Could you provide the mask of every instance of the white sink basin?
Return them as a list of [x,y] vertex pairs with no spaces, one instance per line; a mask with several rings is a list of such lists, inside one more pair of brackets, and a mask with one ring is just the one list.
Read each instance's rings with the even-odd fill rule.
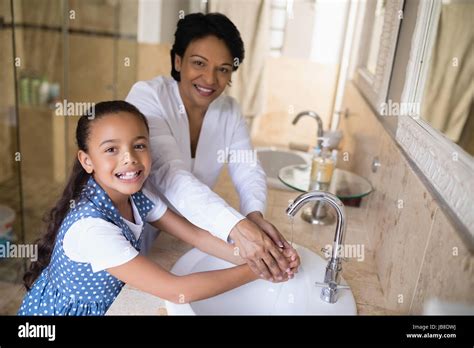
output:
[[[171,315],[267,315],[271,314],[278,315],[357,315],[356,303],[350,289],[339,289],[338,299],[335,304],[324,303],[320,298],[321,288],[314,285],[315,281],[323,282],[327,261],[304,247],[294,245],[301,257],[301,265],[298,272],[293,279],[283,283],[273,283],[263,280],[257,280],[217,296],[204,300],[193,302],[189,304],[176,304],[166,301],[167,312]],[[232,266],[232,264],[204,253],[196,249],[192,249],[180,258],[170,272],[178,275],[184,275],[197,272],[227,268]],[[341,284],[347,284],[342,279]]]

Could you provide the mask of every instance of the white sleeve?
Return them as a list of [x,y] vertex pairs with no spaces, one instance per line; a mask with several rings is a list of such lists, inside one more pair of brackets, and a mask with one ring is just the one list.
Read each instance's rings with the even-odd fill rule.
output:
[[206,185],[201,182],[188,170],[182,160],[178,145],[164,117],[160,116],[161,108],[153,89],[144,82],[138,82],[132,88],[126,100],[136,106],[147,118],[150,130],[150,142],[153,162],[151,174],[148,179],[167,200],[190,222],[227,242],[232,228],[245,217],[234,209]]
[[90,263],[92,267],[93,272],[98,272],[105,269],[121,265],[136,257],[139,253],[125,237],[119,227],[109,222],[99,218],[88,217],[77,221],[71,225],[64,237],[63,244],[63,248],[67,256],[73,261],[80,262]]
[[236,126],[233,134],[229,153],[236,157],[228,159],[228,166],[230,175],[240,199],[240,211],[244,216],[254,211],[258,211],[265,214],[267,192],[266,175],[261,166],[252,145],[246,123],[236,102],[234,100],[233,105],[234,112],[238,118]]
[[156,189],[151,182],[147,180],[143,186],[142,191],[145,196],[152,201],[155,206],[151,211],[150,210],[145,218],[145,222],[153,222],[159,220],[165,213],[167,209],[167,205],[163,202],[156,191]]

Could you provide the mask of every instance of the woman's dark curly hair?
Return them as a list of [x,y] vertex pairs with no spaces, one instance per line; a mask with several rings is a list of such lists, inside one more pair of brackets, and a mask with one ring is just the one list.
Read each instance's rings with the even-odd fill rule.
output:
[[176,81],[180,82],[180,73],[175,68],[175,55],[183,57],[186,49],[193,40],[200,39],[209,36],[214,36],[224,41],[230,52],[233,58],[233,71],[237,70],[239,65],[243,62],[244,56],[244,45],[239,32],[235,25],[231,22],[229,18],[222,14],[218,13],[211,13],[207,14],[199,13],[193,13],[186,16],[178,21],[175,36],[175,41],[171,50],[171,75]]

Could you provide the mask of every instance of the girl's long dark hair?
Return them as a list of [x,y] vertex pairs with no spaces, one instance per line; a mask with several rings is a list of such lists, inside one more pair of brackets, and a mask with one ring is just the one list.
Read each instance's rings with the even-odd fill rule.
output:
[[[61,197],[50,211],[44,216],[45,229],[42,235],[36,242],[38,245],[38,257],[37,261],[31,263],[23,278],[25,289],[30,290],[34,282],[45,268],[49,265],[58,232],[62,223],[72,204],[80,195],[84,186],[87,182],[90,176],[83,168],[78,159],[76,158],[70,175]],[[108,101],[95,104],[85,115],[81,116],[78,122],[76,130],[76,142],[79,150],[88,152],[88,139],[90,134],[91,124],[97,119],[105,115],[121,112],[127,112],[135,115],[143,120],[148,130],[148,124],[144,115],[134,106],[124,101]]]

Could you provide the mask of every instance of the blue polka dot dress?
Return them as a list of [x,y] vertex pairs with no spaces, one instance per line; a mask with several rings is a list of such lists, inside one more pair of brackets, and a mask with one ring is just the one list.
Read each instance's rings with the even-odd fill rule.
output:
[[[57,237],[49,266],[45,268],[26,295],[19,310],[18,315],[68,315],[75,316],[104,315],[123,287],[124,283],[110,274],[105,270],[93,273],[91,264],[73,261],[66,255],[62,245],[65,234],[72,224],[80,219],[91,217],[103,219],[120,227],[125,238],[139,251],[139,241],[121,218],[120,214],[109,197],[96,181],[90,177],[74,207],[70,209],[62,223]],[[155,205],[140,191],[131,196],[143,221],[149,212]]]

